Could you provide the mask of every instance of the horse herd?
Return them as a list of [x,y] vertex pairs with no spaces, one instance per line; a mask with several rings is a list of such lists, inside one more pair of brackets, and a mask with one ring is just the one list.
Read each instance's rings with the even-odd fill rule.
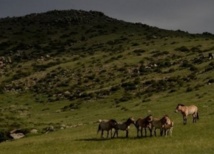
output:
[[[139,118],[135,121],[132,117],[127,119],[126,121],[122,123],[118,123],[115,119],[105,120],[99,120],[99,123],[97,132],[98,134],[100,130],[101,132],[101,138],[103,138],[104,131],[107,131],[107,139],[109,136],[109,131],[111,134],[111,138],[118,137],[118,134],[119,130],[127,132],[126,133],[126,137],[130,136],[129,135],[129,125],[134,124],[137,130],[137,137],[140,137],[147,136],[147,129],[149,130],[150,134],[150,136],[153,136],[153,133],[156,137],[156,130],[159,129],[160,131],[160,135],[163,136],[172,135],[173,125],[174,127],[174,122],[170,119],[168,115],[165,115],[161,118],[155,118],[151,115],[149,115],[144,118]],[[178,104],[176,108],[175,112],[179,112],[182,114],[183,118],[183,125],[187,124],[187,119],[188,115],[192,115],[193,119],[193,123],[195,123],[199,118],[198,111],[198,107],[194,105],[186,106],[182,104]]]

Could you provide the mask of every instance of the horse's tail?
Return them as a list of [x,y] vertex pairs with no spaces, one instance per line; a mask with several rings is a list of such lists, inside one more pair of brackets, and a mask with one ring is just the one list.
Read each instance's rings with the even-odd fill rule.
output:
[[100,123],[98,126],[97,135],[101,129]]
[[199,121],[199,113],[197,111],[197,118]]

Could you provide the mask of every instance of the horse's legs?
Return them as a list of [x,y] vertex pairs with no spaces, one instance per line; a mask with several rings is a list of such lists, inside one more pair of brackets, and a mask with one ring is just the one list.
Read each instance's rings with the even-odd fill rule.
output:
[[152,135],[152,130],[153,129],[149,128],[150,134],[150,138]]
[[107,130],[107,139],[109,136],[109,130]]
[[144,131],[144,136],[147,136],[146,128],[145,127],[141,129],[145,130]]
[[156,134],[156,127],[154,130],[154,136],[158,136]]
[[114,138],[116,133],[116,131],[115,129],[113,136],[110,137],[113,138]]
[[187,122],[187,117],[185,117],[184,119],[184,123],[186,126]]
[[183,116],[183,123],[184,125],[187,124],[187,116]]
[[197,122],[196,121],[194,113],[193,116],[193,123]]
[[103,138],[103,130],[101,130],[101,138]]
[[160,136],[164,136],[165,134],[165,130],[161,128],[160,129]]
[[166,136],[170,135],[171,128],[167,129],[164,129],[164,135]]
[[136,126],[137,132],[137,137],[139,137],[139,127]]
[[115,129],[115,132],[113,138],[116,134],[116,137],[118,137],[118,129]]
[[128,130],[126,130],[126,138],[128,138],[128,134],[129,134]]
[[142,138],[143,136],[143,130],[142,126],[140,130],[141,136]]
[[116,137],[120,136],[119,135],[119,133],[118,129],[114,131],[116,131]]
[[165,129],[164,132],[164,136],[166,137],[167,136],[169,132],[168,133],[169,129]]
[[193,123],[196,123],[196,121],[198,117],[198,113],[196,111],[193,115]]

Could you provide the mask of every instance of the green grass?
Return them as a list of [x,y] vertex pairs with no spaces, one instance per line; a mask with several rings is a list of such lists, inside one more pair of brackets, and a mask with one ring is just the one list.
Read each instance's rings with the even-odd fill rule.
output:
[[[209,154],[213,153],[214,148],[213,147],[214,139],[213,124],[214,113],[212,109],[214,105],[212,97],[213,90],[213,86],[207,86],[199,91],[195,91],[188,93],[183,93],[165,94],[165,96],[150,102],[140,103],[137,99],[132,102],[121,103],[119,107],[114,107],[113,102],[104,102],[100,104],[97,102],[87,102],[83,103],[80,109],[76,111],[70,111],[58,113],[53,111],[63,104],[56,103],[43,106],[42,108],[46,106],[50,109],[46,111],[41,111],[41,106],[37,104],[32,105],[31,113],[32,115],[31,120],[35,122],[58,123],[56,122],[73,125],[80,124],[79,126],[46,134],[31,135],[19,140],[3,142],[0,144],[1,152],[5,154],[15,153],[19,154],[54,153],[60,153],[65,154],[70,153],[81,154],[85,153],[89,154],[94,153],[101,153],[105,154],[110,153],[147,153],[152,154],[173,153],[177,154],[186,153],[204,153]],[[131,124],[130,132],[130,136],[128,139],[124,138],[126,132],[119,132],[119,138],[113,139],[101,139],[100,134],[96,134],[98,123],[95,122],[99,119],[105,119],[114,118],[120,121],[125,121],[128,117],[132,116],[136,119],[139,117],[145,117],[148,113],[148,109],[156,117],[160,117],[165,114],[168,114],[175,123],[172,137],[162,137],[158,136],[156,137],[136,138],[136,128]],[[190,116],[188,119],[188,124],[184,126],[182,123],[182,117],[180,113],[173,113],[177,103],[192,104],[199,106],[199,112],[200,120],[194,125]],[[125,107],[127,110],[125,111],[120,108]],[[10,99],[11,103],[15,101]]]
[[145,153],[168,153],[168,152],[177,154],[184,153],[212,153],[214,149],[213,146],[214,141],[213,137],[214,133],[212,132],[213,127],[210,123],[203,118],[196,124],[189,124],[185,126],[178,122],[175,127],[172,137],[159,137],[136,138],[135,135],[135,129],[132,125],[129,139],[121,137],[117,139],[100,139],[100,136],[96,134],[96,129],[97,125],[87,125],[67,130],[61,130],[53,133],[21,139],[17,141],[8,142],[0,144],[1,150],[4,154],[17,153],[27,153],[31,154],[36,153],[76,153],[89,153],[87,154],[94,153]]
[[[214,82],[208,85],[208,81],[213,82],[213,61],[206,58],[199,59],[199,63],[194,61],[202,54],[206,57],[212,52],[214,39],[213,35],[196,35],[178,31],[169,31],[141,24],[135,24],[111,19],[98,13],[71,10],[69,11],[56,11],[19,18],[0,19],[0,39],[0,54],[3,58],[4,65],[1,69],[0,88],[0,131],[9,131],[15,128],[26,129],[30,130],[34,128],[39,129],[39,134],[35,135],[29,134],[20,140],[8,141],[0,143],[1,153],[8,154],[17,153],[23,154],[40,153],[44,154],[95,153],[146,153],[150,154],[175,153],[213,153],[214,136],[213,132],[214,104]],[[146,116],[151,113],[155,118],[168,114],[175,124],[172,137],[159,137],[136,138],[136,130],[132,124],[130,131],[130,138],[126,139],[124,132],[120,132],[120,139],[100,139],[100,134],[96,134],[99,119],[107,119],[114,118],[119,121],[124,121],[130,117],[138,118]],[[199,107],[200,120],[196,124],[192,124],[191,116],[188,120],[188,124],[183,127],[181,114],[173,112],[179,102],[187,105],[194,104]],[[53,125],[57,130],[47,134],[43,133],[43,129]],[[60,27],[56,21],[63,18],[64,25]],[[135,68],[141,66],[140,73],[134,73]],[[70,127],[61,131],[60,125],[65,125]],[[41,56],[46,57],[47,53],[51,57],[41,60]],[[176,51],[182,47],[188,51]],[[137,54],[136,50],[145,51]],[[67,97],[67,90],[72,94]],[[34,33],[40,29],[40,33]],[[9,63],[7,59],[13,59]],[[152,67],[155,63],[158,67]],[[72,19],[69,23],[67,19]],[[196,51],[191,49],[196,47]],[[47,21],[50,25],[46,26]]]

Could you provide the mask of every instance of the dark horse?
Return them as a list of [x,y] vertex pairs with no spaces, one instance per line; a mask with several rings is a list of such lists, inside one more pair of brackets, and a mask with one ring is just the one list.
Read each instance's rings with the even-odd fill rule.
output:
[[137,121],[136,119],[135,126],[137,130],[137,137],[139,137],[139,131],[141,134],[141,138],[143,135],[143,128],[145,132],[145,136],[147,136],[147,132],[146,129],[148,128],[150,132],[150,136],[152,136],[152,122],[153,118],[152,115],[148,115],[148,116],[144,118],[139,118]]
[[113,137],[116,135],[118,138],[118,130],[126,131],[126,137],[128,137],[129,133],[129,126],[132,124],[134,124],[134,119],[132,118],[128,118],[125,122],[121,123],[118,123],[116,127],[115,132]]
[[111,131],[111,138],[112,136],[112,131],[113,127],[115,130],[117,126],[117,121],[113,119],[109,119],[111,120],[100,120],[99,123],[97,132],[98,134],[100,130],[101,132],[101,138],[103,138],[103,132],[106,131],[107,131],[107,139],[109,136],[109,131]]
[[193,123],[196,123],[196,120],[199,119],[198,108],[198,107],[194,105],[186,106],[182,104],[178,104],[176,108],[175,112],[181,112],[181,113],[183,116],[183,124],[187,124],[187,119],[188,115],[192,115],[193,119]]

